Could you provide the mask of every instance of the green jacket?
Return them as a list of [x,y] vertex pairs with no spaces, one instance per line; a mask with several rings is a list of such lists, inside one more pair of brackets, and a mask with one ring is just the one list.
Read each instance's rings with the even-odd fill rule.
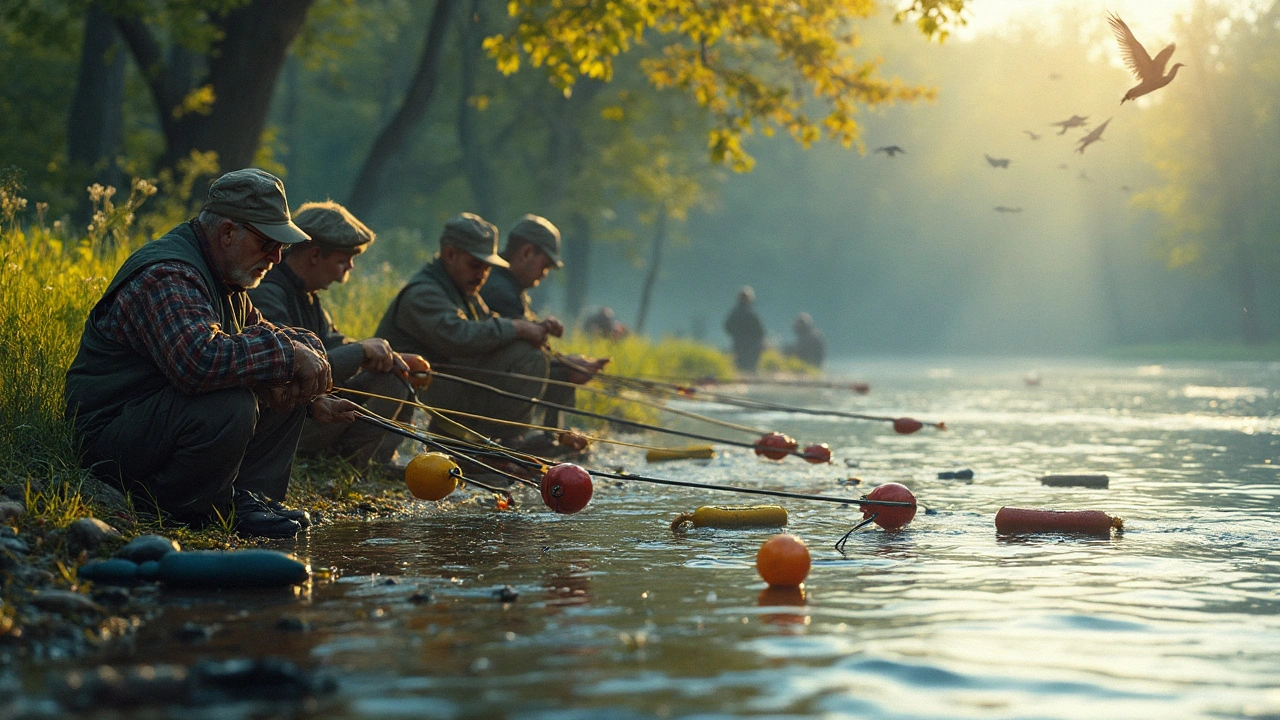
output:
[[456,358],[484,355],[518,340],[512,320],[495,316],[479,296],[463,298],[437,257],[413,276],[393,301],[378,325],[376,336],[386,339],[396,351],[421,354],[430,362],[448,362]]
[[364,360],[364,349],[358,342],[348,338],[337,329],[316,292],[307,292],[303,282],[286,263],[280,263],[269,272],[258,287],[248,291],[254,305],[268,321],[278,326],[300,327],[310,331],[319,337],[326,350],[334,383],[344,383],[357,373]]
[[176,261],[194,266],[213,293],[213,304],[217,307],[223,329],[229,334],[238,334],[243,330],[251,304],[245,292],[229,289],[210,267],[192,225],[188,222],[175,227],[162,237],[144,245],[127,258],[88,317],[77,354],[67,373],[65,394],[67,419],[73,419],[81,432],[91,434],[111,420],[130,401],[152,394],[169,385],[169,380],[150,358],[104,336],[96,327],[98,318],[108,310],[118,289],[145,268],[158,263]]
[[492,312],[502,317],[514,319],[523,319],[533,322],[539,321],[537,316],[532,310],[528,292],[518,287],[515,277],[508,269],[495,267],[481,290],[481,297]]

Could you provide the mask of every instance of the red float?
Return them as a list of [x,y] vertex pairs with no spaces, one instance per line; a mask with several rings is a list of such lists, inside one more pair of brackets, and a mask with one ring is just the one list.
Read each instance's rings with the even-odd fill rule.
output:
[[872,500],[912,503],[910,507],[888,506],[863,506],[862,511],[864,519],[875,515],[873,522],[886,530],[898,530],[911,522],[916,513],[916,499],[909,489],[898,483],[889,483],[873,489],[865,498]]
[[580,466],[569,463],[562,463],[552,467],[544,474],[540,484],[541,495],[546,506],[558,513],[571,514],[582,510],[589,502],[593,493],[592,481],[588,472]]
[[917,432],[924,426],[922,422],[911,418],[899,418],[893,421],[893,427],[895,431],[900,434],[911,434]]
[[865,383],[855,383],[850,386],[851,390],[858,394],[865,394],[869,393],[870,389],[869,384]]
[[794,439],[781,433],[773,432],[762,437],[755,443],[755,454],[775,460],[781,460],[798,447],[798,442]]
[[808,463],[817,464],[830,463],[832,455],[829,446],[824,443],[820,444],[813,444],[804,448],[803,457]]

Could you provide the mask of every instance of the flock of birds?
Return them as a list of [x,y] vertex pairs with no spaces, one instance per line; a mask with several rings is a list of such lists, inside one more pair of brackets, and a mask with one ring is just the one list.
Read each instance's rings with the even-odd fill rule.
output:
[[[1124,21],[1114,13],[1109,13],[1108,22],[1116,37],[1124,62],[1140,83],[1126,91],[1120,104],[1133,100],[1165,87],[1173,80],[1183,63],[1175,63],[1166,73],[1165,69],[1176,47],[1172,42],[1152,58]],[[1109,118],[1078,140],[1077,152],[1083,155],[1087,147],[1102,140],[1102,135],[1113,118]],[[1073,115],[1069,118],[1049,125],[1060,129],[1057,135],[1065,135],[1070,129],[1087,127],[1089,116]],[[994,169],[1008,169],[1012,159],[994,157],[984,153],[985,160]],[[882,152],[891,158],[907,152],[897,144],[875,148],[873,154]],[[1001,205],[993,209],[1000,213],[1020,213],[1023,209],[1019,206],[1014,207]],[[1022,130],[1033,142],[1041,139],[1041,134],[1028,130]],[[1079,176],[1081,180],[1090,180],[1083,170]],[[1058,165],[1062,170],[1067,168],[1066,163]],[[1049,77],[1056,79],[1061,77],[1055,73]],[[1131,191],[1126,185],[1122,190]]]

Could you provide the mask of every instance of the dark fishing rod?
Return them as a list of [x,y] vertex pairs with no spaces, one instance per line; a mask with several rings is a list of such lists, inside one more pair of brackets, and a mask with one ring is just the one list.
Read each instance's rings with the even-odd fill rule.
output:
[[[712,375],[692,380],[681,378],[656,378],[652,380],[672,383],[682,387],[694,387],[737,384],[809,388],[816,389],[847,390],[860,394],[867,394],[870,390],[870,384],[863,382],[847,382],[828,380],[793,378],[739,377],[728,379],[722,379]],[[635,378],[639,380],[651,380],[650,378]]]
[[[451,449],[445,444],[421,434],[406,429],[370,411],[365,410],[357,415],[357,419],[392,433],[421,443],[427,446],[446,453],[463,454]],[[507,472],[489,465],[472,457],[467,456],[468,460],[486,469],[519,483],[537,487],[537,484],[529,480]],[[468,483],[503,496],[510,502],[514,502],[509,490],[495,487],[463,476],[463,480]]]
[[[757,443],[750,443],[672,429],[579,409],[575,407],[547,401],[534,397],[529,397],[504,390],[475,380],[432,370],[432,373],[436,378],[466,384],[505,397],[544,407],[552,408],[572,414],[606,421],[619,425],[727,445],[752,449],[760,447]],[[803,451],[787,449],[780,447],[768,447],[770,453],[797,455],[802,458],[807,457]]]
[[915,507],[915,503],[908,502],[847,498],[799,493],[785,491],[749,488],[656,478],[623,472],[617,473],[593,470],[583,468],[590,474],[594,476],[622,480],[633,480],[656,484],[749,494],[852,505],[890,507]]

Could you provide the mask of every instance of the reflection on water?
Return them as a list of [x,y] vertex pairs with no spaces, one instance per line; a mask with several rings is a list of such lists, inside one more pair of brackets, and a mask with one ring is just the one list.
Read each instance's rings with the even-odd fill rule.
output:
[[[787,501],[792,531],[808,540],[815,562],[804,592],[765,590],[753,570],[754,555],[769,531],[697,531],[677,538],[667,528],[673,516],[701,504],[735,502],[735,498],[678,488],[600,482],[590,508],[576,516],[554,516],[523,490],[517,512],[495,513],[471,502],[426,507],[411,520],[323,526],[295,548],[315,566],[337,568],[337,576],[298,596],[168,595],[162,621],[151,625],[121,663],[254,654],[283,655],[339,674],[341,693],[328,713],[352,717],[631,717],[756,714],[792,717],[1209,717],[1280,714],[1280,612],[1276,448],[1280,430],[1280,371],[1273,365],[1241,364],[1148,367],[1045,363],[941,363],[849,366],[848,375],[873,382],[872,394],[765,392],[769,399],[831,405],[859,412],[945,420],[952,430],[897,437],[880,425],[769,413],[730,415],[836,448],[835,466],[763,462],[746,450],[727,449],[711,462],[646,466],[635,451],[599,451],[595,462],[677,478],[853,496],[888,480],[909,485],[926,508],[902,534],[862,531],[851,538],[843,557],[830,547],[857,515],[842,506]],[[992,517],[1003,504],[1102,510],[1125,517],[1127,530],[1111,539],[996,539]],[[1043,473],[1107,473],[1110,490],[1042,487],[1036,480]],[[209,641],[192,647],[172,641],[173,628],[189,620],[217,625]],[[938,471],[973,468],[973,481],[937,480]],[[494,594],[508,584],[520,595],[504,604]],[[283,630],[282,617],[302,620],[304,632]],[[852,472],[864,479],[857,488],[836,483]],[[1023,382],[1033,369],[1041,383]]]

